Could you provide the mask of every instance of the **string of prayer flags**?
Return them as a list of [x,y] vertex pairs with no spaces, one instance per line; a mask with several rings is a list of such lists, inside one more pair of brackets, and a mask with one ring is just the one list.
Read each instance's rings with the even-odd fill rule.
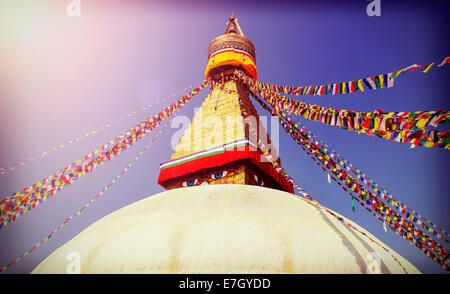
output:
[[437,127],[437,124],[450,124],[450,112],[444,110],[428,111],[406,112],[390,112],[386,113],[381,110],[373,112],[367,112],[349,111],[341,109],[326,108],[321,106],[308,104],[300,101],[295,100],[260,87],[260,84],[246,76],[241,70],[234,73],[253,91],[258,94],[268,103],[274,105],[274,110],[282,110],[305,118],[314,121],[348,130],[373,136],[400,143],[410,143],[411,145],[427,147],[436,147],[450,149],[450,130],[445,131],[431,130],[425,128],[429,125]]
[[302,131],[306,131],[307,136],[318,144],[322,151],[332,158],[339,162],[344,169],[356,175],[361,184],[373,189],[374,194],[377,195],[383,199],[392,207],[400,211],[405,216],[407,212],[415,217],[411,220],[421,227],[429,226],[428,230],[435,228],[437,230],[436,237],[449,244],[449,240],[437,232],[440,232],[446,236],[450,236],[449,233],[434,223],[406,205],[396,198],[361,171],[348,161],[336,151],[322,140],[317,137],[300,123],[298,122],[294,122]]
[[[423,235],[421,240],[417,239],[411,239],[411,233],[399,227],[398,223],[396,223],[397,229],[393,226],[389,227],[405,239],[414,243],[418,248],[429,256],[435,261],[439,263],[444,269],[448,270],[448,264],[445,263],[446,258],[444,254],[446,254],[445,248],[443,249],[439,248],[439,249],[433,252],[432,248],[436,245],[429,241]],[[379,205],[372,199],[367,198],[362,201],[356,198],[354,198],[358,203],[364,207],[381,221],[385,221],[388,216],[382,212],[383,208],[381,204]],[[340,182],[334,177],[331,178],[340,185],[343,190],[348,194],[352,194],[352,191],[348,189]],[[320,162],[310,154],[311,158],[325,171],[327,170],[324,167],[320,165]],[[411,226],[407,224],[406,228],[411,231]],[[366,202],[370,205],[374,203],[372,207],[368,206]],[[401,224],[405,224],[407,223],[402,221]],[[345,183],[349,184],[348,179]],[[372,211],[373,207],[377,210]],[[418,234],[415,230],[414,234]],[[398,219],[395,216],[394,219]],[[303,150],[307,151],[306,149]]]
[[323,207],[319,205],[318,207],[324,211],[328,213],[343,223],[348,227],[349,227],[363,235],[386,251],[386,252],[390,254],[393,259],[397,262],[404,271],[406,273],[407,273],[406,269],[401,263],[388,249],[378,242],[372,238],[363,231],[357,228],[352,224],[347,221],[347,223],[344,219],[344,218],[337,215],[328,209]]
[[69,222],[78,216],[94,203],[95,200],[101,196],[128,171],[139,158],[147,151],[150,146],[158,137],[166,127],[170,124],[171,119],[167,124],[165,124],[162,128],[156,135],[132,161],[107,185],[88,202],[84,205],[72,215],[64,219],[62,223],[48,234],[48,236],[41,240],[37,243],[29,250],[6,265],[0,268],[0,272],[6,271],[6,270],[19,261],[33,252],[43,244],[53,237],[55,233],[61,229]]
[[62,144],[56,146],[44,152],[36,154],[25,159],[17,162],[6,167],[0,167],[0,176],[5,174],[13,170],[39,158],[44,157],[66,147],[82,140],[88,137],[99,133],[104,130],[138,114],[150,108],[155,105],[165,101],[190,89],[197,85],[201,85],[204,81],[202,82],[193,84],[166,97],[160,99],[140,108],[133,112],[123,116],[117,120],[115,120],[103,126],[85,133],[85,134],[73,139],[69,140]]
[[171,116],[173,112],[183,107],[195,95],[209,84],[209,80],[204,83],[151,117],[125,132],[125,134],[117,137],[113,140],[92,152],[76,162],[69,165],[50,176],[22,190],[0,200],[0,228],[5,227],[8,223],[13,222],[24,213],[29,211],[59,191],[68,186],[76,180],[91,172],[96,168],[100,166],[114,158],[138,141],[158,126],[160,122]]
[[332,179],[346,191],[351,196],[355,195],[354,200],[364,207],[381,221],[385,221],[390,224],[391,229],[404,238],[412,243],[431,258],[442,266],[445,270],[449,271],[449,263],[450,261],[448,249],[443,247],[440,243],[434,240],[429,236],[411,223],[409,217],[405,218],[395,211],[390,208],[362,185],[358,184],[356,180],[350,175],[336,162],[322,151],[319,147],[294,125],[292,120],[283,119],[280,112],[271,108],[258,97],[255,93],[251,92],[254,98],[268,111],[277,115],[281,124],[285,130],[302,148],[325,172],[329,172],[333,174]]
[[[448,270],[448,266],[442,260],[437,258],[436,255],[420,243],[420,241],[414,239],[414,240],[410,238],[410,234],[405,230],[392,227],[394,226],[389,226],[391,230],[395,231],[395,233],[399,235],[406,240],[417,247],[428,256],[441,265],[444,269]],[[370,213],[382,222],[386,219],[377,214],[370,206],[369,201],[367,202],[369,205],[363,202],[356,198],[353,198]],[[328,173],[325,167],[306,149],[301,145],[302,148],[324,172]],[[331,177],[346,193],[351,195],[351,190],[347,189],[343,184],[338,181],[335,177],[331,176]]]
[[[425,254],[434,261],[441,265],[442,268],[448,272],[450,272],[449,267],[449,257],[442,257],[440,256],[444,254],[439,254],[433,253],[433,250],[430,250],[429,244],[425,243],[427,241],[423,238],[415,238],[411,232],[411,228],[403,223],[405,222],[400,222],[401,226],[397,226],[389,225],[389,228],[404,239],[414,245]],[[370,201],[361,201],[355,197],[355,200],[374,216],[381,221],[385,223],[389,218],[382,212],[380,217],[380,212],[375,206],[375,210],[370,205]],[[333,177],[331,178],[339,185],[349,194],[351,194],[351,191],[346,189],[338,180]],[[448,252],[446,248],[443,248],[443,252],[448,256]],[[325,169],[315,160],[318,165],[325,171]]]
[[[265,95],[269,99],[275,101],[267,101],[270,103],[275,103],[277,107],[298,115],[304,115],[304,111],[319,117],[318,111],[327,111],[329,115],[339,115],[341,120],[334,118],[334,123],[328,123],[337,126],[354,128],[360,126],[364,129],[369,129],[371,126],[377,129],[387,131],[400,131],[405,128],[410,129],[416,128],[422,129],[430,125],[436,128],[438,124],[450,124],[450,112],[445,110],[429,111],[403,112],[388,112],[386,113],[379,109],[374,112],[366,112],[350,111],[339,109],[327,108],[298,101],[282,95],[280,95],[270,89],[266,89],[258,86],[258,81],[253,80],[246,75],[241,71],[236,71],[235,74],[254,91],[261,95]],[[353,123],[348,121],[348,116],[360,118],[359,123]]]
[[[304,191],[293,178],[288,175],[285,171],[278,163],[274,161],[268,156],[269,152],[258,136],[258,133],[253,125],[251,120],[249,120],[249,130],[252,137],[257,138],[258,146],[263,152],[265,159],[269,162],[279,171],[282,176],[286,177],[297,189],[300,195],[300,197],[306,200],[311,204],[324,211],[330,214],[334,217],[340,221],[353,229],[363,235],[371,241],[378,245],[391,255],[395,261],[399,264],[406,273],[406,269],[404,267],[396,257],[386,248],[361,230],[357,229],[354,225],[352,225],[344,220],[344,218],[338,216],[329,210],[320,205],[317,201],[312,198],[312,196]],[[238,94],[241,111],[244,118],[248,117],[248,113],[245,108],[245,105],[243,104],[239,93],[234,90],[226,90],[228,94],[234,93]],[[212,82],[222,88],[224,85],[216,82]],[[264,103],[263,106],[266,110],[271,111]],[[256,95],[254,99],[258,99]]]
[[[362,91],[378,89],[389,88],[394,86],[394,81],[399,75],[407,72],[414,71],[420,68],[424,68],[423,73],[427,73],[436,63],[434,62],[420,65],[416,64],[403,69],[387,73],[350,81],[323,85],[309,86],[284,86],[271,84],[258,81],[258,86],[276,93],[295,96],[302,95],[319,96],[355,93],[358,91]],[[438,63],[440,67],[450,62],[450,57],[446,57],[442,62]]]
[[[377,244],[385,250],[390,253],[389,250],[371,238],[365,233],[363,231],[359,230],[354,226],[350,225],[350,224],[345,222],[343,218],[337,216],[333,213],[327,209],[323,207],[307,193],[294,182],[294,185],[296,185],[299,191],[301,196],[307,200],[313,205],[314,205],[320,209],[323,209],[328,213],[335,217],[340,221],[347,224],[347,225],[360,233],[366,237],[373,242]],[[391,254],[395,261],[397,261],[399,264],[404,270],[406,273],[406,270],[403,265],[399,262],[397,258]],[[270,111],[270,109],[264,104],[261,105],[267,110]],[[254,96],[255,99],[258,99],[258,96]],[[242,104],[241,107],[243,109],[244,106]],[[290,176],[288,178],[292,179]],[[244,113],[245,111],[246,110],[242,111]],[[257,133],[253,135],[257,135]]]
[[[318,144],[307,135],[307,133],[311,133],[304,127],[300,130],[302,135],[307,137],[308,140],[310,140],[310,144],[313,144],[319,146],[319,148],[322,147]],[[290,125],[292,125],[296,128],[298,128],[300,124],[296,122],[289,118],[287,118],[288,121]],[[328,160],[333,160],[333,157],[330,157],[330,155],[327,151],[326,149],[320,149],[320,153],[321,152],[326,155]],[[434,236],[437,236],[440,240],[444,240],[448,245],[448,240],[444,239],[442,235],[438,235],[433,231],[432,231]],[[290,134],[291,133],[293,132],[291,127],[285,123],[284,126],[288,130]],[[410,214],[406,212],[407,216],[408,217],[416,223],[421,224],[417,221],[418,220],[411,217],[410,218]],[[281,112],[281,117],[282,115],[285,119],[286,118],[285,114]],[[376,192],[373,196],[380,198]],[[265,108],[266,110],[271,111],[270,108]],[[256,95],[254,99],[259,99]],[[261,105],[262,101],[258,101]],[[405,210],[401,213],[405,214]],[[275,113],[279,115],[280,113]],[[280,122],[283,124],[283,121]],[[364,185],[366,184],[365,182]]]

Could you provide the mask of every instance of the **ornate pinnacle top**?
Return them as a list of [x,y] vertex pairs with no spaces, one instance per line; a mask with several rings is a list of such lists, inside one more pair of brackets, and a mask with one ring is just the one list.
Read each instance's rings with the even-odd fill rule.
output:
[[232,13],[228,20],[226,29],[224,34],[228,34],[232,33],[237,34],[237,32],[236,28],[238,29],[241,36],[245,36],[242,31],[239,25],[238,20],[234,15],[233,13]]
[[257,74],[255,52],[255,45],[246,37],[244,35],[236,17],[232,13],[227,22],[225,33],[213,39],[208,46],[208,61],[205,73],[205,78],[216,77],[222,75],[225,70],[229,71],[233,69],[243,69],[252,79],[257,79]]
[[212,54],[219,50],[227,48],[232,48],[245,51],[245,52],[249,53],[251,57],[255,60],[255,47],[253,43],[247,38],[244,35],[236,17],[232,13],[227,22],[226,30],[224,34],[217,37],[210,42],[208,49],[208,60]]

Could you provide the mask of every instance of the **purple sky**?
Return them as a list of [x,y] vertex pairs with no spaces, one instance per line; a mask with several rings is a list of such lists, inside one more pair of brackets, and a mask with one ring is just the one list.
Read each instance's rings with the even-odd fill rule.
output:
[[[444,1],[395,1],[381,0],[381,17],[368,17],[366,12],[367,1],[296,1],[284,3],[228,1],[224,4],[200,1],[163,4],[153,1],[108,1],[82,0],[81,17],[66,16],[66,6],[70,1],[36,1],[6,0],[0,2],[0,131],[1,141],[0,166],[4,167],[68,141],[115,120],[139,108],[203,79],[208,43],[224,31],[227,18],[234,11],[245,34],[256,45],[256,60],[260,80],[276,84],[293,85],[325,84],[363,78],[400,69],[410,65],[438,61],[450,55],[449,45],[448,4]],[[435,148],[409,148],[409,144],[400,144],[300,119],[298,120],[357,167],[401,201],[444,228],[450,229],[448,179],[449,151]],[[117,158],[78,181],[0,231],[0,267],[28,250],[92,198],[124,168],[154,136],[150,133],[143,140]],[[170,139],[176,129],[168,129],[126,175],[88,209],[58,232],[50,241],[9,269],[6,273],[28,273],[52,252],[98,219],[128,204],[164,190],[156,184],[160,163],[169,160],[171,154]],[[382,224],[359,205],[353,213],[350,199],[336,183],[328,184],[326,174],[280,129],[280,155],[286,171],[321,203],[358,223],[426,273],[444,273],[442,269],[416,248],[391,231],[384,232]],[[346,95],[300,97],[303,101],[323,106],[360,111],[409,111],[450,109],[448,97],[450,68],[433,67],[426,75],[418,71],[399,76],[393,88]],[[3,198],[49,175],[100,146],[161,108],[156,106],[96,135],[15,170],[0,177],[0,192]],[[191,117],[210,90],[205,90],[183,109],[181,114]],[[261,115],[267,115],[262,108],[256,107]]]

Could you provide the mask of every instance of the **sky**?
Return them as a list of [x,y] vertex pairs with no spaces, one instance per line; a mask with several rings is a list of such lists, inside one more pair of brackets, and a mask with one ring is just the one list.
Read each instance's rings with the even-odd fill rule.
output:
[[[347,81],[390,72],[412,65],[441,60],[449,55],[449,4],[444,1],[381,1],[381,16],[370,17],[366,14],[367,0],[337,1],[225,1],[153,1],[81,0],[81,16],[68,16],[66,10],[69,0],[5,0],[0,2],[0,167],[5,167],[69,141],[188,86],[203,81],[207,60],[207,47],[211,40],[224,32],[228,16],[233,12],[238,19],[244,33],[256,46],[256,61],[260,81],[284,85],[313,85]],[[399,200],[445,229],[450,229],[448,179],[449,151],[437,148],[409,148],[409,144],[401,144],[298,118],[300,122]],[[150,134],[118,157],[77,181],[13,223],[0,230],[0,267],[27,251],[86,203],[126,167],[154,136]],[[46,243],[4,273],[30,273],[43,259],[97,220],[118,209],[165,190],[156,183],[160,163],[169,160],[173,151],[170,147],[171,137],[178,129],[168,127],[127,173],[90,207],[60,230]],[[411,262],[423,273],[444,273],[443,269],[415,247],[389,230],[385,232],[381,223],[359,205],[353,213],[350,198],[335,183],[329,184],[326,175],[280,127],[279,151],[283,167],[309,193],[323,205],[354,221]],[[424,111],[450,108],[448,97],[450,66],[433,67],[426,75],[418,71],[399,76],[392,88],[345,95],[295,97],[305,102],[328,107],[360,111]],[[159,104],[97,134],[0,176],[0,199],[31,185],[85,155],[161,109]],[[205,89],[182,109],[180,115],[191,117],[210,91]],[[261,107],[256,106],[260,115],[268,115]]]

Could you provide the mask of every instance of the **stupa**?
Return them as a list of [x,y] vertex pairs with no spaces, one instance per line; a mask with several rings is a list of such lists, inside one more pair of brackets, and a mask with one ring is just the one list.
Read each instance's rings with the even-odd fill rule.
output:
[[235,69],[243,70],[253,78],[257,78],[255,46],[243,33],[236,18],[232,15],[228,21],[225,33],[211,41],[208,50],[208,61],[205,76],[213,80],[211,92],[195,115],[191,124],[185,132],[169,161],[162,164],[158,181],[167,191],[151,196],[120,209],[94,223],[50,255],[35,268],[33,273],[66,273],[69,263],[67,256],[75,251],[80,256],[79,267],[81,273],[369,273],[419,273],[416,267],[368,232],[352,222],[347,221],[357,227],[369,237],[364,236],[313,205],[307,200],[295,196],[292,185],[284,177],[279,176],[272,164],[264,160],[255,138],[250,135],[248,121],[243,116],[243,110],[255,120],[259,137],[270,150],[272,157],[281,163],[254,106],[249,99],[246,87],[232,77]]

